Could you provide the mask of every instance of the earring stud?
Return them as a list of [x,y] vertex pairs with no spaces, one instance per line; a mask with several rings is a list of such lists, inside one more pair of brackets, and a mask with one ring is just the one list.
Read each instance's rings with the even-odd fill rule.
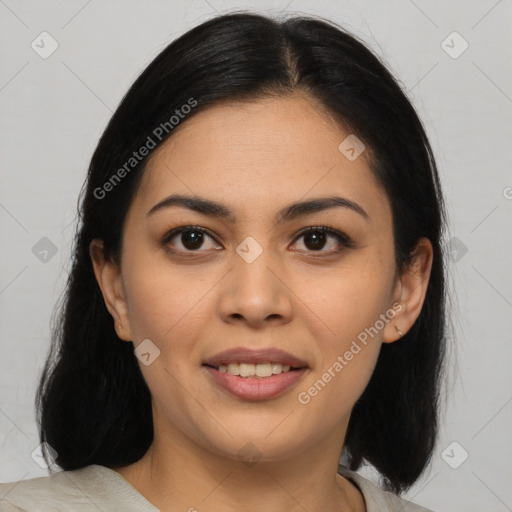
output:
[[401,330],[398,325],[395,325],[395,327],[399,336],[401,337],[403,336],[403,332]]

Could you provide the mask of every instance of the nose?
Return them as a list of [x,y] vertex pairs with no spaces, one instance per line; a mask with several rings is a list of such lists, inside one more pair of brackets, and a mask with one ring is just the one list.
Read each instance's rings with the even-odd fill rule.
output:
[[260,328],[269,323],[274,326],[287,323],[292,319],[293,304],[292,299],[293,293],[287,284],[286,272],[272,255],[270,250],[264,250],[253,260],[236,254],[233,259],[233,267],[221,284],[220,313],[224,321],[229,323],[244,322],[254,328]]

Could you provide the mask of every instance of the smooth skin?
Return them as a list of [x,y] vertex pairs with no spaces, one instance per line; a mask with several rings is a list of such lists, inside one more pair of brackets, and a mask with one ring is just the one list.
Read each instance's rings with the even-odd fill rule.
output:
[[[401,273],[395,267],[391,210],[388,197],[370,170],[368,150],[351,162],[337,147],[348,135],[315,100],[302,94],[215,105],[185,120],[151,157],[147,170],[126,216],[120,268],[104,258],[101,241],[92,241],[90,248],[95,274],[120,339],[135,345],[149,338],[161,352],[149,366],[138,362],[152,395],[154,443],[137,463],[114,469],[162,512],[191,510],[208,511],[365,511],[365,502],[357,486],[336,473],[351,412],[371,377],[382,344],[398,340],[397,324],[404,335],[414,323],[423,305],[432,263],[432,247],[428,239],[420,239],[414,252],[413,264]],[[300,382],[280,396],[263,402],[238,399],[215,385],[201,363],[221,351],[240,346],[251,348],[278,347],[307,361],[309,367]],[[299,402],[298,393],[306,391],[348,350],[359,333],[370,327],[398,301],[402,308],[307,405]],[[329,208],[283,223],[275,223],[276,212],[293,202],[338,195],[360,205],[368,217],[346,207]],[[224,204],[237,216],[234,223],[174,205],[147,215],[151,208],[173,193],[198,196]],[[348,236],[353,245],[346,246],[330,233],[321,239],[298,233],[306,228],[326,225]],[[250,264],[235,249],[248,237],[254,238],[264,251]],[[165,239],[170,230],[189,225],[204,227],[214,236],[204,235],[202,244],[188,232]],[[238,453],[248,442],[254,444],[255,464],[248,464]]]

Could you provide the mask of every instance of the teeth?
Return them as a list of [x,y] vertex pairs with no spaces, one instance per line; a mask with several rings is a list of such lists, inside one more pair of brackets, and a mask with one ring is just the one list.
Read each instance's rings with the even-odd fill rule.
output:
[[252,377],[256,376],[261,378],[268,377],[279,374],[283,372],[290,372],[290,365],[282,365],[278,363],[273,363],[269,362],[267,363],[254,364],[246,363],[231,363],[227,365],[220,365],[218,368],[219,371],[242,377]]
[[240,375],[239,366],[240,365],[231,363],[232,364],[227,365],[227,372],[233,375]]

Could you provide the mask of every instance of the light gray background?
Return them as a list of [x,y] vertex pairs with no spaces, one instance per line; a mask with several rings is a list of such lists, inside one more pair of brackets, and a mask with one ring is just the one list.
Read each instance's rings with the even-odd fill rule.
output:
[[[339,1],[287,0],[268,2],[201,0],[177,2],[102,1],[36,2],[0,0],[1,74],[0,80],[2,185],[0,195],[1,255],[0,280],[1,325],[0,392],[0,482],[48,475],[30,456],[39,443],[35,424],[34,395],[40,371],[49,346],[51,313],[67,276],[78,194],[93,150],[114,109],[138,74],[172,39],[215,14],[242,8],[271,13],[317,14],[337,22],[363,38],[384,59],[406,87],[425,124],[436,153],[451,220],[448,244],[456,250],[450,272],[450,285],[457,297],[453,312],[454,330],[449,366],[448,397],[438,446],[429,469],[405,497],[439,512],[455,510],[497,512],[512,510],[512,443],[510,438],[512,413],[512,288],[510,267],[512,240],[512,152],[511,1]],[[59,43],[56,51],[44,60],[30,45],[45,30]],[[32,247],[45,236],[58,248],[54,257],[33,254]],[[361,473],[372,479],[377,475],[365,468]],[[470,47],[454,59],[466,40]]]

